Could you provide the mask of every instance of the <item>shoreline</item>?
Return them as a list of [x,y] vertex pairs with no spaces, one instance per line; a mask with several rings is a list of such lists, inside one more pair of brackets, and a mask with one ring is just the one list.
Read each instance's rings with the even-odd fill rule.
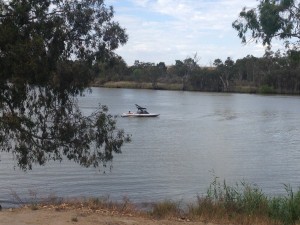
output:
[[265,90],[264,87],[245,86],[239,85],[234,86],[229,90],[225,92],[226,91],[217,91],[199,90],[193,89],[188,87],[187,89],[183,90],[182,88],[182,84],[178,83],[157,83],[156,87],[154,88],[151,83],[147,82],[120,81],[99,82],[97,80],[90,85],[91,87],[114,88],[137,89],[159,90],[172,91],[178,91],[199,92],[222,93],[232,93],[247,94],[270,95],[280,95],[295,96],[299,96],[300,94],[285,90],[277,91],[279,90]]
[[[267,199],[259,189],[246,185],[244,190],[237,194],[236,188],[227,186],[221,187],[218,183],[208,191],[208,197],[202,197],[198,196],[195,203],[184,205],[180,201],[165,200],[161,202],[150,203],[146,207],[132,203],[128,198],[124,198],[122,202],[115,202],[107,198],[90,198],[66,199],[53,197],[39,201],[36,199],[28,204],[24,204],[14,208],[7,208],[0,210],[0,225],[8,224],[13,225],[38,225],[42,224],[55,225],[67,225],[71,224],[86,225],[137,225],[141,224],[146,225],[179,225],[183,224],[196,225],[218,225],[222,224],[233,225],[278,225],[283,223],[296,225],[295,221],[288,221],[287,214],[282,218],[271,216],[272,212],[270,207],[271,199]],[[289,199],[284,198],[277,198],[276,202]],[[287,206],[283,204],[284,210],[289,210]],[[217,197],[212,193],[216,191]],[[249,196],[252,200],[249,203]],[[298,196],[299,192],[294,195]]]
[[136,209],[128,207],[119,208],[115,206],[111,208],[87,206],[83,203],[70,204],[66,203],[62,203],[58,205],[47,204],[45,205],[38,205],[34,207],[31,205],[27,205],[22,207],[6,209],[2,209],[0,212],[0,225],[8,225],[6,224],[15,225],[38,225],[42,224],[53,225],[67,225],[71,224],[84,225],[137,225],[141,224],[146,225],[179,225],[183,224],[196,225],[216,225],[218,224],[204,222],[199,220],[195,221],[190,221],[189,219],[172,217],[164,218],[155,218],[144,212],[138,211]]

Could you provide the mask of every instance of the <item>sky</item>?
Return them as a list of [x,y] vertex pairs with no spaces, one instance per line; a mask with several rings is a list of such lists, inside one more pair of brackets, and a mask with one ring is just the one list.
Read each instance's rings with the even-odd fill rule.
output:
[[202,66],[211,66],[214,60],[218,58],[224,61],[228,56],[235,60],[251,55],[258,57],[263,56],[265,49],[262,44],[253,42],[243,45],[237,35],[237,31],[232,28],[232,22],[238,18],[239,13],[244,7],[253,8],[258,4],[257,0],[155,0],[105,0],[107,6],[113,5],[115,12],[114,20],[119,22],[120,26],[125,28],[129,38],[127,44],[116,49],[116,53],[121,56],[129,66],[133,65],[134,61],[157,63],[164,62],[168,65],[174,65],[176,60],[183,60],[189,57],[193,57],[197,53],[198,64]]

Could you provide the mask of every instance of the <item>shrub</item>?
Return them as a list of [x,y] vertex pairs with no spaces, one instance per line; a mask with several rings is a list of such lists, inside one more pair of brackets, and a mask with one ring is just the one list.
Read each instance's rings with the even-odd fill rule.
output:
[[274,94],[275,92],[274,88],[270,86],[266,85],[262,85],[259,89],[259,92],[262,94]]

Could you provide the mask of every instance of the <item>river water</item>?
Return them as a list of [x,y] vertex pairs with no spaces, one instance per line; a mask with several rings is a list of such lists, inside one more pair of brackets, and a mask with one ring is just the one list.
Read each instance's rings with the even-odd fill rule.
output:
[[190,201],[194,200],[197,195],[205,194],[209,185],[216,175],[231,184],[244,180],[249,183],[256,184],[267,194],[285,194],[284,184],[289,184],[296,189],[300,186],[300,96],[269,96],[242,94],[229,94],[169,91],[93,88],[92,93],[80,98],[79,102],[82,109],[87,114],[93,112],[100,103],[108,106],[111,114],[118,115],[129,110],[135,111],[135,104],[146,106],[149,112],[161,114],[156,118],[117,118],[118,128],[124,128],[126,132],[132,135],[132,142],[122,148],[123,154],[115,155],[111,170],[105,169],[83,168],[71,162],[51,163],[44,167],[35,166],[32,171],[22,172],[18,168],[14,169],[15,163],[11,160],[11,156],[1,153],[0,172],[0,204],[6,208],[19,202],[14,196],[18,195],[23,201],[32,200],[36,197],[42,198],[52,195],[59,197],[99,197],[108,196],[115,201],[127,197],[134,203],[150,202],[168,199]]

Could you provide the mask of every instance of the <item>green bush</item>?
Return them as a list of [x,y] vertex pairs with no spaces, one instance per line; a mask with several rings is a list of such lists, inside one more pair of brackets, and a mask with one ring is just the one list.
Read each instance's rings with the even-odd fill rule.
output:
[[259,93],[264,94],[274,94],[275,92],[274,88],[270,86],[266,85],[262,85],[259,89]]

